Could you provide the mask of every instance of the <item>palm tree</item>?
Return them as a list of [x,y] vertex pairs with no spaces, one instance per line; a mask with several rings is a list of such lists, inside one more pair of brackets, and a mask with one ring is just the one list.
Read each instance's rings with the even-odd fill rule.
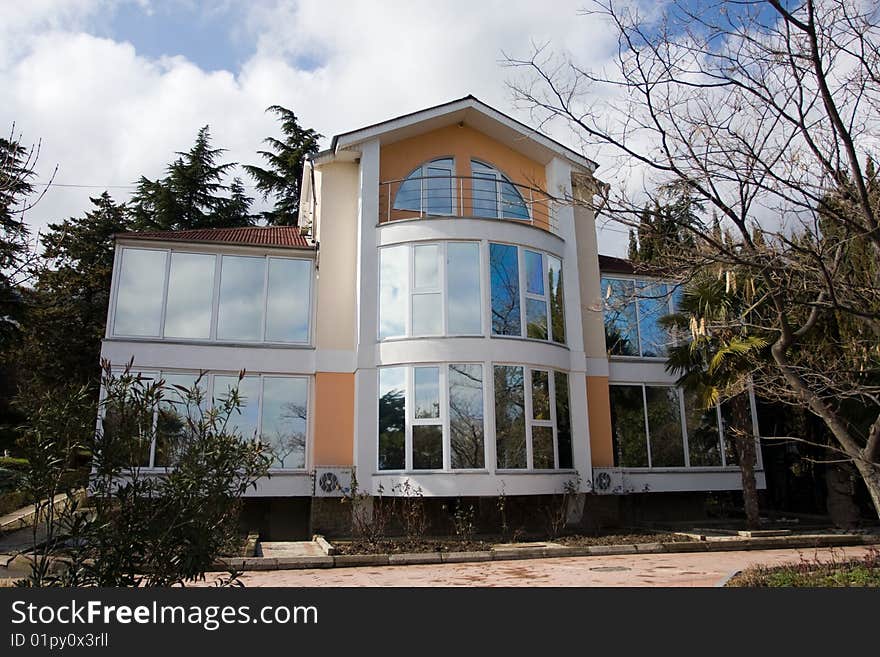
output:
[[733,437],[741,470],[745,513],[748,528],[755,528],[760,524],[755,474],[756,446],[752,430],[749,388],[756,360],[761,358],[770,342],[763,337],[731,329],[729,319],[743,315],[749,306],[749,285],[742,286],[738,292],[734,272],[727,272],[719,277],[706,272],[689,283],[685,288],[676,312],[660,320],[675,335],[690,335],[690,339],[680,341],[668,349],[666,371],[679,375],[678,384],[693,393],[702,409],[711,410],[721,401],[729,401],[732,419],[724,437]]

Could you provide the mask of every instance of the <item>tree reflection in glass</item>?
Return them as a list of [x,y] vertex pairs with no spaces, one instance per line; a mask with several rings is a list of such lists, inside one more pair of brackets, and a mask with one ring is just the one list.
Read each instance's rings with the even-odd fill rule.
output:
[[552,341],[562,344],[566,343],[565,325],[563,279],[562,266],[561,261],[557,258],[547,255],[548,267],[548,273],[550,304],[550,310],[552,337]]
[[290,377],[264,377],[263,382],[261,441],[270,445],[275,459],[272,467],[290,469],[301,469],[305,467],[306,457],[306,440],[308,387],[306,379]]
[[647,439],[646,435],[643,392],[641,386],[623,385],[610,385],[609,389],[612,429],[612,435],[615,458],[615,466],[620,467],[648,467]]
[[517,247],[511,245],[492,243],[490,247],[490,270],[492,317],[492,333],[498,335],[509,335],[518,336],[522,334],[521,328],[519,274]]
[[573,463],[571,424],[569,406],[569,391],[567,374],[558,371],[554,373],[557,437],[559,468],[573,468]]
[[718,429],[717,410],[714,405],[709,409],[702,408],[697,392],[684,389],[684,396],[690,467],[717,466],[722,465],[720,442],[720,434]]
[[494,366],[496,442],[497,467],[501,469],[518,469],[527,467],[525,419],[524,382],[523,368],[518,366],[502,366]]
[[603,278],[601,281],[603,297],[605,301],[604,323],[605,327],[606,345],[609,354],[639,356],[639,343],[634,284],[631,280]]
[[405,400],[405,368],[381,368],[379,376],[378,440],[378,470],[401,470],[405,468],[405,427],[406,423]]
[[484,436],[483,382],[482,366],[478,364],[457,364],[449,366],[449,417],[451,437],[451,465],[452,469],[481,468],[485,467]]
[[681,467],[685,465],[678,389],[673,387],[645,386],[645,392],[650,439],[651,459],[651,467]]

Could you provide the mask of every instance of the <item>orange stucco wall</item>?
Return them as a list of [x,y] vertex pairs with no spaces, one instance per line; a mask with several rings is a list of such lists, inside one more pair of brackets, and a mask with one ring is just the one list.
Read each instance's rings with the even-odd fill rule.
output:
[[[402,180],[417,167],[433,159],[451,157],[455,158],[456,176],[471,177],[471,158],[494,166],[515,183],[540,190],[546,190],[545,167],[507,146],[467,126],[452,125],[380,147],[380,182]],[[470,214],[469,201],[471,197],[469,180],[462,180],[461,195],[465,202],[464,215]],[[388,188],[380,190],[380,221],[388,220],[387,203]],[[546,223],[545,219],[536,212],[534,216],[536,224]],[[397,187],[393,187],[391,191],[392,196]]]
[[314,465],[319,466],[328,466],[332,465],[349,466],[353,464],[355,377],[354,373],[336,373],[318,372],[315,376],[315,413],[313,449],[314,453]]
[[587,376],[586,381],[587,396],[589,415],[589,424],[592,467],[612,467],[614,463],[608,377],[596,376]]

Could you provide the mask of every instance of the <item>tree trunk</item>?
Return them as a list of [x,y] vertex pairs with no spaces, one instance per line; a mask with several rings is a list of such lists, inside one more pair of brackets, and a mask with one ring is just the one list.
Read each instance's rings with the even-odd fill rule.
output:
[[749,529],[758,529],[760,522],[757,487],[755,474],[756,458],[756,449],[752,426],[750,399],[747,394],[741,394],[731,400],[734,440],[739,459],[742,481],[744,507],[746,518],[746,524]]
[[862,477],[873,503],[875,509],[880,517],[880,464],[866,461],[862,459],[857,458],[852,461]]

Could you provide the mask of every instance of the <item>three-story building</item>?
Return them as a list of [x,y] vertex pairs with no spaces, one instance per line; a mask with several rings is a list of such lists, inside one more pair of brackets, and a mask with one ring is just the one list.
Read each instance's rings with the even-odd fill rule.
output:
[[[223,394],[247,370],[239,389],[246,403],[237,419],[239,432],[272,443],[276,456],[273,472],[255,491],[275,535],[333,529],[346,509],[333,499],[355,471],[360,491],[394,495],[406,481],[427,497],[550,495],[576,484],[580,492],[613,494],[739,489],[741,484],[734,451],[723,435],[725,408],[704,412],[663,367],[669,338],[656,320],[671,309],[677,293],[674,285],[636,278],[627,262],[598,255],[595,216],[586,202],[596,190],[595,163],[470,96],[333,137],[330,148],[306,162],[299,226],[119,234],[103,357],[120,366],[133,357],[136,369],[175,384],[191,385],[201,370],[208,399]],[[154,445],[145,468],[167,468],[162,445]]]

